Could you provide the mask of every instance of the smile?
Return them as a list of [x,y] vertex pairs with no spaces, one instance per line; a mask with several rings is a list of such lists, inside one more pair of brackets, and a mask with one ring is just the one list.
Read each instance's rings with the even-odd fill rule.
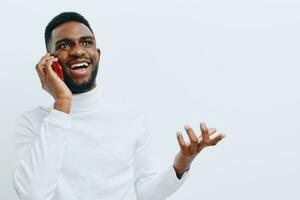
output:
[[71,69],[74,70],[84,69],[88,67],[90,65],[86,62],[82,62],[84,63],[78,63],[71,65]]

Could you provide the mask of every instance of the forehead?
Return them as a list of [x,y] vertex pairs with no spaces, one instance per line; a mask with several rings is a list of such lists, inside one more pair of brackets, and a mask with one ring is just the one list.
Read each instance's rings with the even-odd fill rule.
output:
[[79,22],[71,21],[69,22],[67,22],[60,25],[54,29],[53,30],[51,36],[52,43],[54,43],[59,40],[64,39],[76,40],[79,39],[84,36],[93,36],[93,34],[87,26]]

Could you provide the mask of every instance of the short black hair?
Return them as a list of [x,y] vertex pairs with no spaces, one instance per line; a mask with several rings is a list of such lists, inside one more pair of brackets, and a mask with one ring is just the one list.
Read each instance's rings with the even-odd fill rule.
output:
[[51,38],[52,31],[57,27],[62,24],[70,21],[74,21],[79,22],[87,26],[92,33],[94,34],[92,29],[90,26],[89,22],[80,14],[76,12],[62,12],[53,18],[48,24],[45,29],[44,38],[45,36],[45,44],[48,51],[48,44]]

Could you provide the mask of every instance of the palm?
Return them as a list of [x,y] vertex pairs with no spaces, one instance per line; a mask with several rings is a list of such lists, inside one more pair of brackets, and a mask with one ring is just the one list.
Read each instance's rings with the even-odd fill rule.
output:
[[216,133],[216,129],[214,128],[207,129],[205,122],[200,124],[201,136],[197,137],[192,128],[188,126],[184,126],[190,140],[190,142],[186,143],[181,132],[177,132],[177,138],[180,148],[180,153],[184,156],[189,159],[193,159],[200,151],[206,147],[215,145],[221,140],[224,138],[224,134],[220,134],[213,138],[209,138],[212,134]]

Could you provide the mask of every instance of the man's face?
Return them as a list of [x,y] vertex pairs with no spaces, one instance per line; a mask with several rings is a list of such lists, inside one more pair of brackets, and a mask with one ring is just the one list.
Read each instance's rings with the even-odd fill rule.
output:
[[96,42],[93,34],[88,27],[83,24],[79,22],[75,22],[71,21],[62,24],[54,29],[53,29],[52,33],[51,38],[48,45],[50,53],[59,59],[60,64],[62,65],[64,76],[64,80],[66,84],[70,89],[74,93],[80,93],[88,91],[94,88],[96,85],[95,81],[97,74],[100,56],[100,50],[96,48]]

